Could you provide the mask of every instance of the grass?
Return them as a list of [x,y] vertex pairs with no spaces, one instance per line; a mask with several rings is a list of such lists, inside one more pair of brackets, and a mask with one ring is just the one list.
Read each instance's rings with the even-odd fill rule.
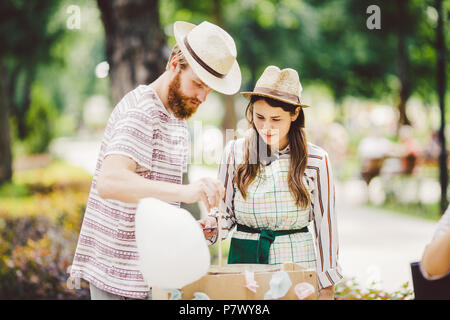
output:
[[366,204],[372,208],[376,208],[386,210],[405,215],[413,217],[421,218],[432,221],[437,221],[441,218],[440,209],[439,203],[427,205],[420,203],[403,204],[396,202],[393,200],[389,200],[382,205]]
[[68,224],[73,227],[78,228],[85,208],[92,180],[91,175],[81,169],[60,161],[54,161],[47,166],[39,168],[23,170],[14,172],[12,181],[0,186],[0,218],[39,217],[46,217],[53,221],[58,221],[62,219]]
[[335,296],[336,300],[410,300],[414,299],[414,294],[412,286],[409,282],[404,283],[399,289],[394,292],[389,292],[374,288],[376,287],[376,283],[372,283],[373,287],[365,288],[361,287],[354,278],[350,279],[344,278],[335,286]]

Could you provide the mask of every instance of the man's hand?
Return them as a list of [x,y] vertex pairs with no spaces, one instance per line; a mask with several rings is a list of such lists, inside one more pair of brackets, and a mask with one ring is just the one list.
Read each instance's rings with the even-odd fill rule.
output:
[[203,202],[208,212],[214,207],[219,207],[219,204],[225,193],[225,189],[219,180],[210,178],[203,178],[188,185],[183,186],[182,202],[187,203]]
[[207,240],[211,239],[214,235],[218,234],[217,223],[217,219],[211,216],[207,216],[207,217],[203,219],[198,221],[202,229],[206,240]]

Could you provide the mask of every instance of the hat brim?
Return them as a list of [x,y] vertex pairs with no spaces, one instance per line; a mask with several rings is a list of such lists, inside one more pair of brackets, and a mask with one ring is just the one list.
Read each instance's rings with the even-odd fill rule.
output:
[[183,41],[185,36],[197,25],[182,21],[178,21],[174,23],[174,35],[177,43],[181,51],[195,74],[207,85],[212,89],[218,92],[228,95],[232,95],[238,92],[240,88],[242,79],[241,77],[241,73],[238,62],[235,61],[227,75],[223,78],[219,78],[211,74],[200,65],[194,59],[189,53]]
[[275,95],[265,94],[267,93],[251,92],[241,92],[241,95],[249,99],[253,96],[255,95],[258,96],[266,97],[281,101],[286,103],[291,104],[295,106],[299,106],[303,108],[307,108],[311,106],[299,103],[296,103],[291,100],[281,98]]

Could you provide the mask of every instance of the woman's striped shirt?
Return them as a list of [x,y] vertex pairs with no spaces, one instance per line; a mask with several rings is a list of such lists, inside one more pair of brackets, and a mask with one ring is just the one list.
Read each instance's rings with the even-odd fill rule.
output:
[[[313,190],[311,196],[311,217],[314,221],[315,244],[317,259],[317,272],[320,288],[327,287],[336,283],[343,278],[341,268],[338,262],[339,251],[337,221],[335,209],[335,195],[333,175],[328,153],[321,148],[308,142],[308,155],[307,166],[305,172],[308,181],[312,181],[313,185]],[[230,141],[225,148],[219,168],[218,179],[223,182],[226,190],[226,194],[222,206],[226,210],[222,210],[223,224],[223,239],[227,237],[229,232],[236,225],[236,219],[234,213],[234,197],[236,188],[232,181],[238,164],[242,163],[244,158],[244,138],[234,141]],[[271,157],[289,158],[291,153],[288,146]],[[266,165],[270,163],[270,158],[261,159],[262,163]],[[214,243],[217,237],[211,239],[210,244]]]

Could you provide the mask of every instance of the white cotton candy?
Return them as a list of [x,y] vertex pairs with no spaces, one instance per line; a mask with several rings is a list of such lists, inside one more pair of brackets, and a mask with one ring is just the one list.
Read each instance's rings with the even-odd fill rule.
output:
[[246,284],[245,285],[249,290],[254,292],[255,294],[256,292],[256,290],[259,286],[255,280],[254,277],[254,272],[253,272],[246,270],[244,272]]
[[299,300],[302,300],[307,298],[312,294],[315,292],[314,286],[307,282],[300,282],[302,283],[298,283],[294,288],[294,290]]
[[211,300],[208,295],[202,292],[194,292],[194,298],[191,300]]
[[290,279],[289,274],[285,271],[279,271],[275,273],[274,273],[269,283],[270,287],[270,289],[265,293],[264,300],[272,299],[276,299],[284,297],[287,293],[292,285],[292,281]]
[[136,214],[136,238],[139,255],[140,268],[144,278],[148,285],[168,289],[177,289],[197,280],[206,274],[210,265],[210,254],[203,233],[199,224],[187,210],[179,208],[154,198],[145,198],[139,202]]
[[183,293],[181,290],[173,289],[169,289],[167,290],[170,295],[169,301],[170,300],[181,300],[182,296],[182,292]]

